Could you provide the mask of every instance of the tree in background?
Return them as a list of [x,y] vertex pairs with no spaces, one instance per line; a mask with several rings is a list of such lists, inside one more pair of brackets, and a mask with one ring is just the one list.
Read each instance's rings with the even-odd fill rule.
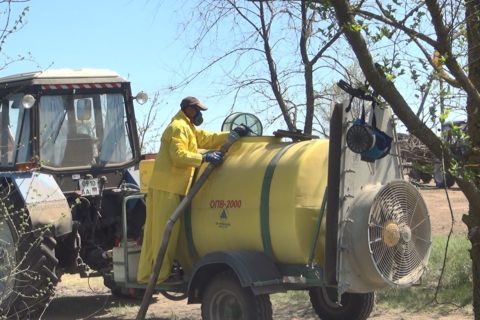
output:
[[28,6],[22,8],[18,14],[18,8],[14,7],[16,3],[25,3],[30,1],[28,0],[0,0],[0,20],[2,24],[2,28],[0,28],[0,51],[2,58],[0,62],[0,70],[4,69],[9,65],[15,62],[27,59],[31,59],[31,57],[26,57],[22,55],[19,55],[15,57],[11,57],[5,53],[5,45],[9,37],[13,34],[18,31],[24,26],[25,22],[25,17],[29,10]]
[[[2,176],[0,180],[0,231],[1,235],[0,292],[0,318],[5,319],[13,318],[17,319],[33,317],[40,317],[50,301],[54,293],[54,288],[59,278],[55,272],[58,261],[55,256],[55,242],[52,225],[34,228],[26,211],[32,209],[25,206],[20,193],[16,191],[13,183],[8,177]],[[29,7],[20,6],[29,0],[2,0],[0,4],[0,22],[2,26],[0,30],[0,51],[1,55],[0,70],[4,69],[13,63],[30,58],[19,55],[12,57],[5,53],[5,48],[10,37],[24,26]],[[11,116],[7,110],[1,110],[2,125],[0,135],[10,131],[7,119]],[[8,109],[8,98],[3,97],[2,104],[6,103]],[[4,152],[9,148],[2,146]],[[35,190],[38,194],[42,191]]]
[[158,150],[160,140],[159,138],[161,133],[160,128],[165,124],[166,118],[163,124],[158,125],[158,120],[157,116],[159,111],[160,101],[160,94],[157,90],[153,95],[151,99],[150,106],[146,110],[146,114],[140,115],[137,116],[137,127],[139,139],[140,149],[142,154],[149,153],[156,153]]
[[190,54],[197,57],[203,54],[207,62],[203,69],[187,77],[180,85],[185,85],[215,66],[221,66],[225,75],[222,79],[223,95],[232,93],[235,98],[234,105],[239,97],[256,107],[256,113],[267,115],[270,126],[280,118],[290,131],[302,130],[306,134],[314,134],[329,135],[325,122],[332,99],[332,87],[335,79],[348,77],[348,70],[343,66],[349,64],[348,56],[343,56],[338,43],[342,32],[335,24],[333,12],[318,10],[319,5],[305,0],[297,1],[291,0],[274,2],[264,1],[230,0],[223,1],[209,0],[200,2],[194,10],[187,26],[195,29],[195,33],[186,30],[186,34],[198,35],[191,43]]
[[[480,1],[437,0],[413,1],[362,1],[332,0],[330,1],[314,1],[324,3],[322,10],[334,9],[338,24],[350,45],[369,84],[390,106],[409,131],[421,140],[455,177],[457,183],[469,202],[469,212],[462,218],[468,229],[468,237],[472,245],[470,252],[472,260],[473,290],[473,304],[475,319],[480,319],[480,148],[480,58]],[[449,146],[429,128],[415,112],[421,101],[411,94],[413,89],[424,94],[437,90],[436,97],[449,98],[451,108],[459,107],[467,117],[468,135],[454,129],[453,133],[458,134],[465,144],[464,151],[454,154]],[[449,107],[441,113],[433,103],[430,113],[437,115],[441,121],[447,119]],[[437,87],[427,84],[432,83],[432,79],[438,83]]]

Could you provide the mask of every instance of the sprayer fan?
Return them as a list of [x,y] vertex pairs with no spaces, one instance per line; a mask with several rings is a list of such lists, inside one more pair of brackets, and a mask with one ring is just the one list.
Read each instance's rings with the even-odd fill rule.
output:
[[222,125],[222,131],[230,131],[236,127],[242,125],[244,125],[250,128],[252,134],[259,136],[261,136],[263,132],[263,127],[261,122],[258,117],[252,114],[240,112],[236,112],[229,115],[224,121]]
[[430,253],[431,241],[430,222],[425,202],[416,188],[404,180],[398,180],[389,183],[381,188],[374,200],[370,211],[368,236],[371,255],[375,265],[380,274],[387,282],[397,285],[408,284],[418,281],[423,272]]

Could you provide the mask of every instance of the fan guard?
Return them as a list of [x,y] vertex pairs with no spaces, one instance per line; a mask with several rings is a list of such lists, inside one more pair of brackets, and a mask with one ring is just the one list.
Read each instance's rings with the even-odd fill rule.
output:
[[261,136],[263,132],[263,127],[261,122],[258,117],[254,115],[249,113],[240,112],[236,112],[229,115],[224,121],[222,125],[222,131],[230,131],[236,127],[241,125],[245,125],[250,129],[252,134],[259,136]]
[[406,285],[418,281],[426,267],[431,247],[431,227],[427,207],[417,188],[405,181],[397,180],[384,185],[375,197],[370,211],[368,229],[368,239],[369,247],[374,264],[381,276],[388,282],[395,285]]

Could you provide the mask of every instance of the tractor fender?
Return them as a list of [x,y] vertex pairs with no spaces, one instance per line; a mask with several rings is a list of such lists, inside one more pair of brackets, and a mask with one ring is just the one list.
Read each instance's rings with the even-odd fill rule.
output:
[[25,206],[29,213],[32,224],[34,228],[50,225],[54,226],[55,234],[57,237],[72,232],[72,215],[67,201],[62,191],[59,187],[54,178],[49,174],[34,172],[23,172],[21,173],[12,173],[10,178],[14,185],[21,195]]
[[271,258],[261,252],[242,250],[236,251],[223,251],[213,252],[206,255],[195,264],[190,279],[188,287],[188,303],[200,303],[204,290],[210,281],[218,274],[223,272],[232,271],[237,277],[242,287],[250,287],[255,295],[287,291],[282,284],[282,276],[278,267]]

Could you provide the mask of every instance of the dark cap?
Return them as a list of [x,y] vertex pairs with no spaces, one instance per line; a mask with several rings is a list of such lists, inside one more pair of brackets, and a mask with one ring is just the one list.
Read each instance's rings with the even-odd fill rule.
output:
[[180,105],[183,110],[185,107],[192,106],[196,107],[202,110],[206,110],[209,109],[196,98],[191,96],[187,96],[189,97],[186,97],[182,100]]

